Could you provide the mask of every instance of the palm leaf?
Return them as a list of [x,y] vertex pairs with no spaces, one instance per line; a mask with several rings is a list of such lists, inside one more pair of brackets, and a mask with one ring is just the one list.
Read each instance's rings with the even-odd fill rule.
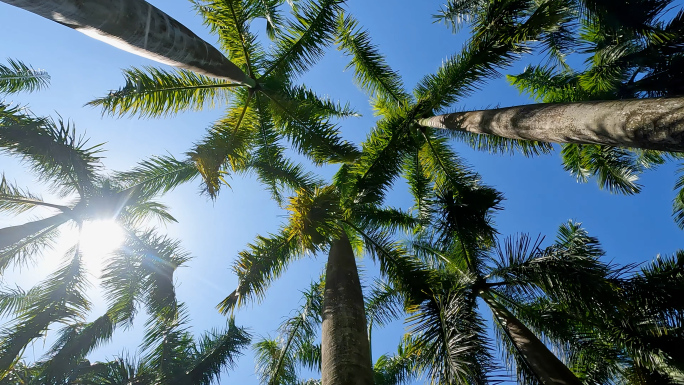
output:
[[36,70],[20,61],[11,59],[8,59],[8,65],[0,64],[0,93],[15,93],[23,91],[33,92],[47,87],[49,83],[50,77],[45,71],[40,70]]
[[176,70],[172,72],[150,67],[146,67],[142,69],[132,68],[124,71],[125,85],[118,90],[110,92],[107,96],[93,100],[87,105],[101,107],[104,113],[121,116],[130,115],[138,115],[142,117],[149,117],[170,116],[182,111],[197,111],[207,107],[214,107],[227,102],[231,93],[231,88],[238,87],[242,85],[201,75],[185,70]]

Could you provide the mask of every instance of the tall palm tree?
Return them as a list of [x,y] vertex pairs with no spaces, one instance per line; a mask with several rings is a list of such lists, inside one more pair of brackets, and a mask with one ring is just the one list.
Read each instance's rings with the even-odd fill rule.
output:
[[[278,330],[278,334],[275,338],[265,337],[256,342],[253,347],[256,354],[256,366],[262,385],[308,385],[321,384],[320,380],[313,379],[303,380],[299,372],[302,367],[315,372],[320,372],[322,367],[321,348],[316,339],[321,329],[322,320],[321,315],[323,299],[323,283],[314,281],[303,294],[303,304],[295,310],[293,315],[282,322]],[[400,345],[396,355],[380,355],[373,365],[373,383],[377,385],[394,385],[407,384],[417,378],[419,373],[415,369],[415,363],[416,351],[406,350]],[[375,303],[367,301],[366,305],[369,325],[373,319],[379,320],[378,314],[374,314],[370,309],[376,309]]]

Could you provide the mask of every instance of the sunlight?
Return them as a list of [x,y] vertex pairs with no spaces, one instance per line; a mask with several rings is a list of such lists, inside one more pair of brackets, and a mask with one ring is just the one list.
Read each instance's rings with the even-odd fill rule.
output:
[[95,257],[105,256],[111,253],[121,246],[124,239],[124,233],[120,226],[113,220],[99,220],[97,221],[88,221],[84,222],[80,237],[80,246],[83,256],[88,259]]

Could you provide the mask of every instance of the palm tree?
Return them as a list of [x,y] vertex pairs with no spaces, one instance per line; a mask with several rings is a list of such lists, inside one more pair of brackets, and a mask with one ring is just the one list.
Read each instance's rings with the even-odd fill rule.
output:
[[[31,264],[46,248],[54,244],[60,228],[70,222],[81,228],[86,221],[105,218],[116,220],[126,231],[125,247],[105,265],[102,284],[108,294],[109,310],[90,324],[81,322],[91,307],[83,292],[88,288],[79,242],[67,252],[65,263],[46,280],[28,291],[3,287],[0,291],[0,314],[12,317],[12,327],[0,332],[0,378],[10,373],[27,344],[41,335],[54,323],[66,324],[59,341],[48,354],[49,360],[41,369],[41,375],[51,379],[62,378],[96,346],[108,340],[116,327],[132,322],[139,301],[147,303],[149,312],[163,312],[169,305],[168,299],[173,297],[173,271],[187,260],[187,254],[180,249],[178,243],[141,228],[151,218],[173,221],[165,206],[154,200],[159,194],[195,176],[196,172],[178,172],[161,175],[148,173],[151,165],[157,172],[165,166],[178,166],[169,159],[160,158],[142,164],[131,172],[114,174],[113,178],[103,176],[98,156],[99,146],[88,146],[86,140],[76,135],[75,130],[63,122],[34,116],[24,110],[3,105],[0,121],[0,148],[4,153],[24,160],[41,178],[65,198],[71,199],[71,203],[48,203],[39,196],[8,181],[4,174],[0,181],[0,210],[17,215],[36,208],[58,210],[57,214],[23,224],[0,229],[0,272],[13,265]],[[19,62],[10,62],[10,67],[1,68],[0,87],[6,90],[36,89],[45,82],[45,74],[33,71]]]
[[[320,372],[322,367],[321,352],[321,345],[315,342],[322,324],[323,282],[312,282],[308,289],[303,292],[303,304],[295,310],[293,315],[280,324],[276,338],[264,337],[253,345],[256,355],[256,368],[262,385],[308,385],[321,384],[320,380],[313,379],[303,380],[298,372],[302,367],[315,372]],[[395,385],[406,384],[418,377],[418,373],[415,369],[415,362],[416,352],[405,349],[400,345],[396,355],[381,355],[375,362],[373,366],[373,383],[377,385]],[[370,329],[372,320],[381,321],[370,309],[376,309],[376,304],[367,300],[366,305]]]
[[[502,111],[481,112],[433,117],[436,106],[429,106],[431,100],[423,100],[430,108],[423,110],[415,122],[434,127],[498,135],[508,139],[614,145],[670,151],[682,151],[678,134],[682,129],[678,115],[664,121],[661,116],[676,114],[681,109],[682,101],[631,101],[628,105],[638,113],[639,119],[605,119],[606,115],[612,115],[614,103],[579,104],[571,108],[559,106],[520,107]],[[227,48],[245,53],[245,57],[240,59],[231,51],[232,62],[213,57],[215,50],[165,14],[141,0],[129,0],[120,10],[127,9],[134,19],[133,28],[122,28],[115,13],[97,11],[105,7],[99,2],[92,1],[87,4],[93,9],[82,11],[68,2],[51,2],[43,7],[32,6],[20,0],[8,2],[52,19],[55,9],[74,18],[74,22],[66,24],[76,28],[95,29],[104,40],[112,38],[147,52],[150,31],[154,32],[154,46],[174,47],[164,53],[169,63],[178,65],[177,56],[203,67],[197,71],[214,77],[231,79],[233,86],[244,84],[258,92],[262,87],[249,63],[247,46],[254,40],[246,39],[244,19],[239,15],[243,9],[253,8],[253,14],[267,19],[272,37],[280,19],[277,9],[278,2],[253,4],[249,2],[240,5],[231,1],[215,1],[205,8],[213,14],[212,27],[224,37],[232,35],[241,39],[222,43]],[[521,0],[514,3],[493,3],[448,1],[443,17],[455,25],[454,19],[467,11],[474,11],[478,23],[474,31],[479,48],[473,48],[480,64],[470,69],[483,75],[491,75],[498,62],[511,60],[511,52],[523,48],[521,44],[542,35],[552,41],[553,47],[558,53],[558,40],[567,42],[567,36],[562,29],[568,22],[570,11],[579,7],[574,2],[552,1],[536,4]],[[459,93],[464,84],[457,78],[465,74],[451,59],[432,80],[427,78],[421,93],[425,98],[426,93]],[[299,64],[308,65],[321,52],[321,43],[325,44],[327,31],[319,30],[322,34],[310,33],[319,40],[313,44],[299,44],[302,49],[310,51]],[[651,22],[656,18],[651,9],[640,9],[648,18],[635,24],[655,36],[661,37],[673,31],[655,31]],[[194,44],[186,46],[171,40],[172,32],[179,31],[191,37],[184,40]],[[611,13],[591,2],[581,5],[601,17]],[[589,126],[580,126],[571,123],[587,111],[591,111],[595,118],[585,119]],[[219,67],[230,70],[231,76],[224,76],[203,63],[220,63]],[[564,115],[563,121],[569,122],[564,131],[558,129],[556,119]],[[176,108],[183,108],[167,97],[160,99]],[[516,31],[500,28],[503,24],[522,27]],[[650,109],[642,114],[639,108],[643,104],[650,105]],[[214,87],[232,87],[227,84],[213,84]],[[387,68],[371,66],[380,73]],[[665,9],[661,2],[657,2],[658,11]],[[211,61],[201,54],[212,53]],[[136,80],[134,74],[128,73],[133,84]],[[98,31],[99,25],[105,25],[107,30]],[[295,36],[286,38],[291,42],[298,40]],[[268,75],[275,68],[269,68],[263,74]],[[553,134],[544,127],[555,127]],[[529,16],[529,20],[519,22],[520,18]],[[442,83],[447,79],[452,81],[450,85]],[[247,66],[239,64],[240,60],[246,61]],[[626,22],[628,18],[623,17],[619,22]],[[449,72],[457,77],[449,79]],[[383,84],[384,89],[392,84]],[[281,64],[279,59],[273,63]]]

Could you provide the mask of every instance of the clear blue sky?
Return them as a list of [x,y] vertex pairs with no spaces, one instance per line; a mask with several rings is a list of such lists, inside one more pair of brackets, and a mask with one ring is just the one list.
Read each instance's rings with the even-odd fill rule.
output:
[[[81,133],[85,131],[93,144],[107,141],[105,165],[110,169],[125,169],[151,155],[168,153],[180,157],[221,113],[220,108],[199,113],[187,113],[165,119],[145,120],[102,117],[100,111],[82,105],[124,84],[120,70],[126,67],[157,64],[111,47],[70,29],[0,2],[0,33],[4,38],[0,56],[18,59],[49,72],[52,78],[50,90],[11,98],[28,106],[39,115],[60,115],[73,120]],[[545,234],[552,240],[558,225],[570,219],[582,222],[589,232],[600,239],[609,258],[620,264],[650,260],[659,253],[670,254],[683,246],[684,236],[671,219],[671,204],[677,164],[668,164],[642,175],[643,192],[636,196],[618,196],[599,190],[595,182],[579,184],[561,168],[559,154],[530,159],[519,156],[498,156],[475,152],[457,143],[458,152],[482,175],[484,182],[505,193],[504,211],[496,216],[497,227],[503,236],[516,233]],[[236,177],[231,180],[232,190],[225,189],[216,202],[198,195],[198,184],[188,184],[169,194],[165,200],[180,223],[167,227],[169,235],[179,238],[195,258],[177,272],[178,298],[188,304],[194,332],[224,325],[225,319],[217,313],[214,306],[236,287],[236,280],[229,268],[238,252],[257,235],[276,230],[284,218],[284,212],[279,209],[253,178]],[[409,91],[423,75],[434,72],[445,58],[460,50],[466,34],[453,35],[444,25],[433,24],[431,16],[439,7],[440,1],[379,0],[371,1],[349,0],[347,7],[369,31],[391,64],[403,77]],[[250,327],[255,335],[274,334],[278,324],[299,302],[299,292],[320,274],[325,258],[300,260],[272,287],[264,303],[237,312],[237,323]],[[347,60],[334,48],[301,82],[330,97],[352,103],[365,117],[341,122],[341,130],[345,138],[359,143],[373,125],[373,117],[364,94],[352,84],[350,71],[343,71]],[[500,79],[490,83],[453,109],[476,108],[522,104],[531,102]],[[211,42],[217,41],[201,24],[188,1],[149,1]],[[114,344],[98,350],[92,359],[110,358],[125,346],[132,353],[141,339],[142,329],[137,327],[115,335]],[[396,326],[374,333],[374,356],[395,350],[403,326]],[[252,358],[249,353],[221,383],[257,383]],[[17,162],[1,156],[0,168],[9,177],[27,185],[38,185]],[[33,270],[27,269],[2,278],[6,283],[17,282],[24,284],[37,279]],[[388,203],[408,208],[411,203],[401,184]],[[369,277],[376,271],[369,259],[363,259]],[[516,73],[525,66],[523,61],[503,73]],[[43,341],[37,341],[34,348],[36,354],[43,350]],[[0,226],[13,222],[8,218],[0,217]],[[59,256],[47,255],[45,259],[54,261]],[[33,358],[29,347],[26,358]],[[93,300],[100,296],[93,291]]]

